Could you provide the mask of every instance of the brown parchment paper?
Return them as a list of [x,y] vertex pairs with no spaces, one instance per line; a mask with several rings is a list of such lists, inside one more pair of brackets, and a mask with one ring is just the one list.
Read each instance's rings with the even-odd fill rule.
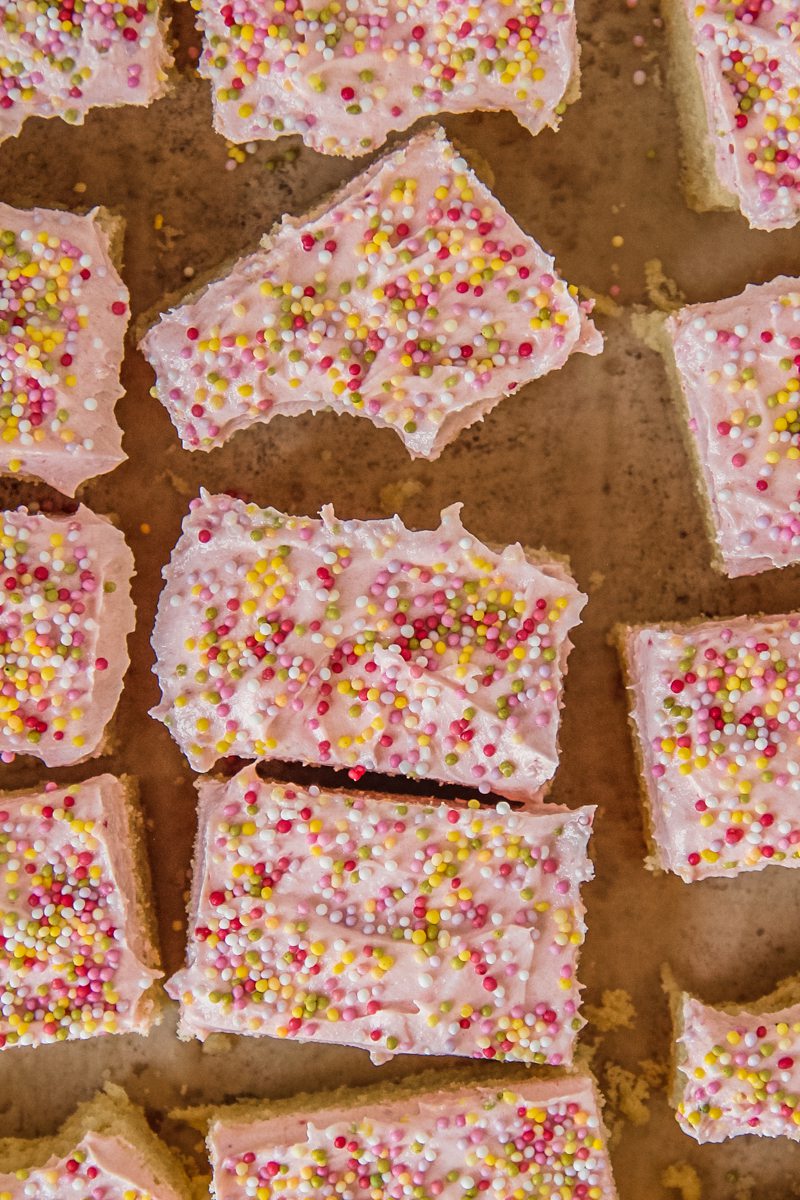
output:
[[[398,512],[414,527],[434,526],[441,506],[463,500],[465,525],[487,542],[519,541],[566,554],[590,599],[570,663],[563,728],[563,757],[552,800],[600,805],[593,848],[598,878],[587,889],[589,933],[581,965],[588,1004],[598,1007],[605,989],[626,989],[636,1010],[632,1028],[604,1034],[596,1016],[583,1035],[602,1083],[623,1101],[610,1106],[615,1170],[623,1200],[655,1200],[678,1195],[660,1182],[668,1165],[685,1161],[698,1173],[704,1200],[775,1200],[800,1194],[800,1145],[751,1138],[700,1148],[679,1130],[660,1090],[638,1114],[630,1103],[629,1086],[669,1058],[670,1037],[659,967],[668,960],[679,981],[711,1001],[754,997],[800,966],[800,873],[777,868],[739,879],[692,884],[645,872],[640,809],[618,665],[605,640],[612,623],[788,609],[800,605],[799,569],[728,582],[711,571],[709,545],[660,359],[633,340],[623,317],[600,317],[608,345],[601,358],[574,357],[566,368],[509,399],[432,463],[411,462],[395,435],[343,415],[282,419],[242,434],[211,455],[183,452],[164,411],[149,395],[150,370],[131,342],[124,365],[125,398],[117,405],[130,462],[84,488],[83,499],[98,511],[117,513],[135,554],[138,618],[113,755],[49,775],[31,759],[0,767],[0,787],[83,778],[101,769],[130,772],[141,779],[166,965],[173,972],[183,957],[184,900],[196,812],[191,774],[165,730],[146,715],[157,696],[149,639],[161,575],[188,502],[199,487],[234,488],[285,510],[312,514],[330,500],[342,516],[369,518]],[[497,196],[556,259],[566,277],[605,294],[614,285],[622,304],[646,303],[645,262],[658,257],[690,301],[718,298],[782,272],[800,274],[800,232],[750,233],[738,214],[693,214],[680,194],[675,109],[664,81],[665,51],[655,0],[578,0],[584,95],[566,114],[561,131],[530,139],[508,115],[473,115],[443,122],[492,166]],[[192,12],[179,3],[174,18],[183,73],[172,96],[149,108],[94,111],[81,129],[37,120],[0,148],[0,200],[83,209],[101,203],[126,217],[125,272],[135,316],[256,242],[283,212],[300,213],[358,168],[305,151],[295,140],[262,146],[230,172],[225,142],[212,131],[209,88],[192,76]],[[159,1126],[172,1106],[399,1077],[420,1068],[422,1060],[402,1056],[378,1070],[362,1052],[250,1039],[226,1042],[217,1054],[177,1041],[172,1006],[163,1025],[145,1040],[135,1036],[0,1053],[0,1134],[45,1134],[108,1078],[122,1084]],[[58,497],[43,487],[5,481],[0,489],[3,505]]]

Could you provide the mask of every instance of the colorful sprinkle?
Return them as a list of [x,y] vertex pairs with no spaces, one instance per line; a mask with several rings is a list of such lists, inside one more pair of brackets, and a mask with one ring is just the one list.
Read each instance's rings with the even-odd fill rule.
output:
[[406,1196],[444,1200],[471,1200],[482,1195],[550,1200],[615,1200],[616,1194],[595,1089],[589,1077],[578,1075],[541,1081],[487,1081],[487,1086],[408,1091],[392,1101],[390,1088],[354,1092],[349,1103],[347,1093],[335,1093],[336,1107],[309,1112],[307,1099],[299,1116],[237,1118],[236,1108],[217,1112],[209,1137],[214,1193],[218,1200],[306,1200],[313,1196],[335,1197],[365,1191],[374,1200],[405,1200]]
[[229,275],[210,285],[199,298],[164,315],[143,339],[142,347],[157,375],[153,394],[165,405],[186,449],[208,450],[225,442],[235,431],[279,416],[326,409],[363,417],[397,432],[413,457],[435,458],[462,431],[527,382],[562,366],[573,352],[600,354],[603,341],[588,316],[592,306],[555,274],[553,261],[517,226],[439,132],[422,134],[354,180],[331,208],[310,221],[286,218],[263,249],[240,261]]
[[629,676],[633,722],[638,736],[647,784],[656,865],[689,881],[715,875],[730,875],[775,864],[798,867],[800,855],[800,614],[763,618],[741,618],[668,628],[642,628],[627,630],[625,652]]
[[308,147],[323,153],[357,156],[382,144],[390,132],[409,128],[420,116],[501,108],[513,112],[528,131],[535,134],[547,125],[555,127],[577,91],[578,51],[573,0],[532,0],[512,5],[505,0],[459,3],[450,0],[393,0],[355,5],[334,1],[316,6],[290,0],[192,0],[205,41],[199,70],[212,83],[216,129],[235,144],[299,133]]
[[291,516],[204,491],[192,504],[166,575],[153,637],[163,701],[152,713],[164,721],[196,770],[209,770],[220,757],[294,760],[449,781],[521,801],[532,798],[556,771],[558,725],[570,635],[585,600],[560,563],[530,563],[518,545],[497,554],[463,530],[456,505],[443,513],[439,530],[413,534],[399,521],[340,521],[326,508],[321,520]]
[[[128,662],[126,639],[134,624],[134,611],[129,592],[134,562],[122,535],[110,522],[82,506],[74,516],[36,516],[24,508],[0,516],[0,761],[11,762],[17,754],[33,755],[52,767],[82,761],[98,750],[117,703]],[[97,678],[98,658],[104,661],[100,684]]]
[[553,809],[514,814],[506,803],[482,810],[478,804],[438,805],[405,797],[392,799],[263,782],[251,766],[226,783],[200,783],[200,826],[187,967],[170,981],[168,993],[181,1002],[181,1032],[201,1038],[217,1031],[359,1045],[384,1058],[395,1053],[458,1054],[493,1060],[569,1065],[581,1020],[577,960],[585,929],[579,886],[593,874],[586,850],[594,811]]
[[109,257],[109,236],[96,212],[87,216],[39,209],[22,211],[0,204],[0,472],[37,476],[70,496],[85,479],[110,470],[126,459],[121,449],[121,432],[113,417],[113,403],[124,393],[118,378],[129,312],[127,292]]
[[778,1009],[771,1002],[765,1012],[746,1010],[726,1011],[703,1004],[684,993],[681,998],[678,1037],[678,1077],[681,1097],[675,1114],[683,1130],[699,1142],[717,1142],[745,1134],[800,1140],[800,1070],[794,1065],[800,1062],[800,1004]]
[[[136,904],[119,889],[133,874],[132,849],[120,834],[127,825],[124,788],[120,781],[106,775],[63,789],[49,783],[41,793],[0,794],[0,1049],[88,1038],[109,1033],[146,1032],[153,1020],[152,1003],[144,997],[160,974],[140,961],[142,933],[135,928]],[[113,861],[109,845],[109,831],[114,828]]]

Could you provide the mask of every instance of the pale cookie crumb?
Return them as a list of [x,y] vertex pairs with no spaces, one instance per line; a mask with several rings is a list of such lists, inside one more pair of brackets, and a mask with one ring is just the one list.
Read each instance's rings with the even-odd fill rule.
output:
[[684,1161],[670,1164],[661,1174],[661,1184],[665,1188],[678,1190],[681,1194],[681,1200],[701,1200],[702,1194],[702,1187],[700,1179],[694,1167]]

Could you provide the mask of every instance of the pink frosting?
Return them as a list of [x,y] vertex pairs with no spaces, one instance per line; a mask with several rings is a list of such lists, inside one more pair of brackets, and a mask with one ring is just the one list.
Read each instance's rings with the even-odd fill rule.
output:
[[155,394],[165,405],[187,449],[211,450],[238,430],[273,418],[327,410],[361,416],[398,434],[413,457],[436,458],[450,441],[526,382],[562,367],[573,352],[600,354],[603,340],[588,316],[591,306],[554,273],[553,259],[517,226],[439,131],[422,133],[351,181],[326,210],[312,219],[285,217],[262,246],[192,300],[164,315],[142,340],[142,349],[156,372]]
[[90,1131],[86,1133],[70,1154],[61,1158],[53,1156],[43,1166],[0,1175],[0,1194],[14,1200],[97,1200],[186,1200],[175,1189],[157,1177],[142,1157],[140,1151],[120,1135]]
[[728,576],[746,575],[800,561],[800,332],[800,280],[781,277],[761,286],[749,285],[741,295],[714,303],[685,307],[667,322],[713,517],[720,555]]
[[80,8],[71,0],[62,0],[58,10],[47,0],[5,0],[0,37],[0,140],[18,133],[28,116],[59,117],[73,124],[82,124],[86,113],[91,107],[130,104],[146,105],[166,92],[167,71],[173,62],[165,41],[165,24],[160,18],[157,0],[86,0]]
[[116,708],[128,664],[127,637],[135,625],[135,611],[129,592],[134,560],[121,532],[108,521],[81,505],[73,516],[44,516],[23,508],[3,513],[0,525],[0,672],[0,760],[9,762],[19,753],[41,758],[49,767],[71,764],[101,753],[105,729]]
[[571,631],[586,600],[560,563],[531,563],[517,544],[497,554],[463,529],[456,505],[446,510],[437,531],[409,532],[398,518],[379,521],[341,521],[326,507],[321,520],[286,515],[222,495],[202,494],[192,505],[165,576],[153,637],[162,701],[151,715],[163,720],[195,769],[208,771],[221,756],[290,760],[344,767],[357,780],[365,769],[456,783],[523,801],[532,799],[554,774],[558,763],[557,735]]
[[800,139],[798,132],[800,73],[797,44],[800,39],[800,6],[793,0],[683,0],[692,31],[718,178],[723,187],[733,194],[751,227],[768,230],[793,227],[800,216]]
[[682,1130],[700,1142],[718,1142],[744,1134],[800,1139],[800,1005],[765,1013],[742,1010],[732,1013],[710,1007],[685,994],[681,998],[680,1020],[683,1029],[678,1040],[678,1078],[681,1093],[676,1115]]
[[471,5],[444,0],[369,2],[328,10],[328,20],[300,2],[252,4],[251,0],[194,0],[205,42],[199,70],[212,83],[216,130],[238,143],[299,133],[308,147],[321,152],[357,156],[382,144],[390,132],[409,128],[418,118],[444,112],[509,109],[531,134],[559,123],[564,95],[578,71],[578,48],[573,0],[548,0],[510,5],[493,0]]
[[[132,848],[129,843],[124,784],[108,774],[62,789],[50,783],[42,791],[0,795],[0,1049],[80,1039],[107,1033],[146,1032],[153,1023],[154,1013],[150,989],[161,974],[146,964],[151,959],[146,932],[141,926]],[[18,870],[19,859],[24,859],[25,872]]]
[[307,1096],[298,1114],[264,1118],[221,1114],[212,1122],[208,1140],[213,1172],[213,1189],[216,1200],[245,1200],[264,1187],[274,1200],[303,1200],[317,1193],[313,1180],[321,1176],[330,1195],[351,1193],[357,1186],[391,1200],[402,1200],[411,1185],[422,1195],[448,1200],[462,1200],[466,1192],[510,1197],[521,1191],[530,1196],[579,1200],[615,1200],[616,1194],[595,1087],[587,1075],[567,1075],[549,1080],[510,1080],[506,1083],[435,1091],[347,1108],[344,1097],[340,1106],[309,1112]]
[[[15,400],[0,410],[0,472],[36,476],[71,497],[84,480],[112,470],[127,457],[121,450],[121,430],[114,418],[114,403],[124,393],[119,376],[129,312],[128,293],[109,256],[109,239],[94,211],[87,216],[42,209],[21,211],[0,203],[0,363],[5,389]],[[43,296],[50,301],[48,312],[40,311]],[[51,353],[43,352],[43,342],[54,344]]]
[[405,796],[391,798],[265,782],[250,765],[229,782],[202,781],[186,968],[170,980],[168,993],[181,1002],[181,1034],[202,1039],[214,1031],[348,1044],[367,1048],[382,1061],[393,1053],[456,1054],[505,1061],[569,1065],[581,1020],[577,960],[585,929],[580,887],[593,873],[586,851],[594,810],[547,807],[536,813],[512,812],[506,802],[493,810],[461,802],[442,805]]
[[771,864],[793,867],[800,865],[800,614],[762,618],[745,617],[670,628],[637,628],[627,631],[626,644],[633,720],[641,749],[655,845],[654,866],[677,873],[688,882],[704,877],[759,870]]

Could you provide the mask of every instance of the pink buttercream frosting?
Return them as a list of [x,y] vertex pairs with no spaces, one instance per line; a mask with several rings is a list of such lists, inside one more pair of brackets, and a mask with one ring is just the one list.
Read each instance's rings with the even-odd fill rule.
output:
[[765,285],[747,287],[741,295],[714,303],[688,306],[670,318],[667,324],[714,523],[720,557],[728,576],[746,575],[800,561],[800,280],[780,277]]
[[10,1174],[0,1174],[0,1195],[11,1200],[138,1200],[186,1200],[179,1192],[156,1176],[137,1148],[116,1134],[88,1131],[68,1155],[61,1157],[52,1156],[42,1167],[26,1168]]
[[732,1013],[708,1006],[684,993],[680,999],[680,1034],[677,1044],[677,1076],[681,1090],[676,1115],[681,1128],[700,1143],[717,1142],[745,1134],[800,1139],[800,1003],[778,1011],[762,1012],[741,1009]]
[[633,628],[626,633],[626,649],[633,721],[640,745],[655,845],[654,866],[677,873],[688,882],[708,876],[731,875],[776,864],[797,868],[800,859],[800,613],[762,618],[743,617],[669,628]]
[[0,795],[0,1048],[82,1039],[108,1033],[147,1032],[156,1016],[150,991],[160,972],[152,968],[153,954],[141,922],[139,887],[136,879],[123,782],[108,774],[66,788],[48,784],[42,791]]
[[121,532],[108,521],[81,505],[73,516],[45,516],[22,508],[1,514],[0,535],[0,760],[9,762],[19,753],[41,758],[49,767],[71,764],[101,753],[105,729],[115,710],[128,664],[127,637],[134,627],[135,613],[129,592],[134,560]]
[[594,810],[547,807],[535,813],[477,807],[463,802],[441,805],[404,796],[389,798],[262,781],[252,765],[227,782],[202,780],[186,968],[171,979],[167,991],[181,1003],[181,1034],[202,1039],[215,1031],[357,1045],[383,1058],[394,1053],[457,1054],[496,1060],[569,1065],[580,1026],[577,957],[585,930],[580,888],[593,874],[587,851]]
[[560,563],[529,561],[518,544],[495,553],[463,529],[456,505],[445,511],[437,531],[410,532],[400,520],[341,521],[326,507],[320,519],[286,515],[222,495],[202,494],[192,504],[165,575],[153,637],[162,701],[151,714],[164,721],[195,769],[208,771],[221,756],[292,760],[347,768],[356,780],[366,769],[461,784],[521,801],[530,800],[554,775],[558,761],[557,735],[571,631],[586,600]]
[[48,0],[1,0],[0,15],[0,140],[18,134],[28,116],[59,117],[73,124],[83,124],[86,112],[94,106],[145,105],[166,93],[167,70],[173,62],[165,41],[166,27],[159,14],[158,0],[85,0],[81,4],[68,0],[53,4]]
[[263,1189],[275,1200],[305,1200],[317,1194],[317,1178],[329,1195],[348,1194],[357,1186],[384,1200],[402,1200],[410,1187],[438,1200],[461,1200],[467,1194],[506,1196],[521,1194],[556,1200],[615,1200],[616,1193],[595,1087],[586,1075],[567,1075],[549,1080],[510,1080],[402,1096],[395,1101],[363,1101],[347,1108],[344,1095],[339,1106],[309,1111],[309,1097],[302,1097],[302,1110],[295,1115],[263,1117],[221,1113],[211,1123],[208,1141],[216,1200],[246,1200]]
[[408,128],[421,116],[477,110],[510,110],[531,134],[559,123],[565,96],[578,74],[578,48],[573,0],[539,0],[511,5],[494,0],[471,5],[447,0],[395,0],[315,7],[296,0],[255,4],[248,0],[192,0],[205,41],[199,70],[213,85],[215,128],[230,140],[240,143],[298,133],[309,147],[323,153],[357,156],[382,144],[390,132]]
[[517,226],[439,131],[425,132],[376,163],[341,190],[329,207],[312,218],[285,218],[256,251],[190,301],[163,315],[142,340],[142,348],[157,375],[154,393],[166,407],[186,449],[211,450],[238,430],[273,418],[327,410],[365,417],[380,428],[393,428],[413,457],[435,458],[466,427],[483,418],[501,399],[527,382],[562,367],[573,352],[601,353],[603,341],[588,315],[591,308],[555,273],[553,259]]
[[734,196],[751,227],[768,230],[795,226],[800,216],[800,68],[797,45],[800,38],[800,6],[796,0],[683,0],[697,53],[698,70],[706,105],[709,134],[714,150],[716,171],[721,185]]
[[114,418],[114,403],[123,393],[119,376],[129,312],[128,293],[110,258],[109,239],[95,210],[86,216],[45,209],[22,211],[0,203],[0,373],[3,379],[0,409],[0,472],[36,476],[71,497],[84,480],[111,470],[127,458],[121,448],[121,431]]

